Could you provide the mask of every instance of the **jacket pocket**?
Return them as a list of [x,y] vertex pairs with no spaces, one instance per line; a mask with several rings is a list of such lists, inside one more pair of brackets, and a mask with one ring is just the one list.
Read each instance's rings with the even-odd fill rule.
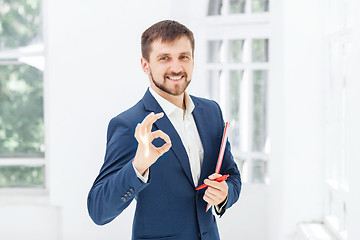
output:
[[162,240],[173,239],[177,239],[181,237],[178,235],[170,235],[166,236],[147,236],[135,238],[138,240],[146,240],[150,239],[157,240]]

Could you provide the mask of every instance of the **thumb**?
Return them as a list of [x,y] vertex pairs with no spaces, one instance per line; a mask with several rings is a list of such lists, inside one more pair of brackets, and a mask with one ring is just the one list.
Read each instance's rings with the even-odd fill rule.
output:
[[213,180],[217,178],[222,176],[223,175],[216,173],[214,173],[208,177],[210,180]]

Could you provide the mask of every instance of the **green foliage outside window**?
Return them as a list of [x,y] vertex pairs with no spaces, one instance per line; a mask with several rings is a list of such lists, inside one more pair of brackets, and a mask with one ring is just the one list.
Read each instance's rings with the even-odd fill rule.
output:
[[43,187],[44,183],[44,167],[40,166],[41,167],[33,166],[4,166],[0,168],[0,188],[5,187]]
[[269,52],[268,48],[269,44],[269,40],[267,39],[253,39],[252,54],[252,61],[255,62],[268,62],[268,56]]
[[253,151],[263,152],[265,147],[266,139],[267,135],[266,122],[267,110],[266,106],[267,78],[267,70],[254,70],[253,73],[253,110],[254,108],[253,117]]
[[229,13],[232,14],[236,14],[245,13],[246,1],[244,0],[229,0]]
[[[0,156],[28,155],[43,155],[44,150],[43,121],[43,73],[35,68],[21,63],[16,59],[3,59],[3,65],[0,61]],[[42,24],[41,11],[41,0],[0,0],[0,51],[11,49],[15,49],[29,45],[36,42],[42,42],[41,37],[41,28]],[[15,64],[6,64],[7,61]]]
[[268,12],[269,10],[269,0],[252,0],[252,12],[257,13],[264,12]]
[[3,52],[11,50],[13,58],[9,59],[0,58],[0,162],[3,158],[14,159],[14,164],[0,165],[0,188],[7,187],[45,187],[45,168],[44,164],[40,164],[32,165],[35,163],[19,165],[15,159],[22,158],[43,158],[44,154],[44,142],[43,99],[43,72],[31,66],[21,63],[22,53],[17,49],[37,44],[42,44],[42,31],[41,0],[0,0],[0,57]]
[[43,155],[44,151],[44,134],[43,111],[43,76],[42,72],[32,67],[25,65],[6,65],[0,67],[0,155]]
[[0,0],[0,50],[12,49],[25,46],[36,40],[41,41],[41,25],[42,21],[41,16],[41,0]]

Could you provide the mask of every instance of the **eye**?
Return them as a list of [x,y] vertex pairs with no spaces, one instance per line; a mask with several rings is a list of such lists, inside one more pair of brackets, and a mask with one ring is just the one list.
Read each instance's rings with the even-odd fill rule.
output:
[[160,61],[165,61],[169,59],[168,57],[162,57],[161,56]]
[[180,59],[185,60],[189,59],[189,57],[187,56],[181,56]]

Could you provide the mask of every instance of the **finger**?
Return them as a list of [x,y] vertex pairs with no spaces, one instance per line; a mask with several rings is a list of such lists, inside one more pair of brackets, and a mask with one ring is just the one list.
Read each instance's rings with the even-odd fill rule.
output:
[[146,134],[146,123],[150,121],[150,120],[155,114],[152,112],[146,116],[140,124],[139,129],[139,133],[142,135]]
[[144,124],[145,132],[147,133],[151,132],[152,127],[153,123],[157,121],[158,119],[163,117],[164,115],[164,113],[162,112],[160,113],[154,114],[149,117],[148,119],[144,119],[143,123],[141,124]]
[[135,129],[134,137],[137,139],[138,139],[139,135],[140,123],[138,123]]
[[218,173],[215,173],[211,175],[208,177],[210,180],[213,180],[217,178],[222,176],[222,175]]
[[164,154],[165,153],[170,150],[171,146],[172,146],[171,143],[165,143],[162,147],[156,148],[156,149],[160,155],[160,156]]
[[164,113],[162,112],[160,113],[155,114],[150,120],[149,118],[149,120],[146,124],[147,133],[148,132],[150,132],[152,128],[152,126],[156,121],[164,116]]
[[139,123],[141,124],[138,124],[137,129],[138,127],[137,132],[137,137],[136,137],[138,141],[141,140],[143,141],[147,139],[148,132],[147,131],[144,124],[143,123]]
[[225,187],[224,182],[226,185],[226,182],[225,181],[221,182],[218,182],[213,180],[205,179],[204,181],[205,185],[206,183],[207,185],[220,190],[224,189]]
[[208,194],[204,194],[203,198],[205,202],[209,203],[211,205],[215,205],[216,204],[216,200],[212,198],[212,196]]
[[166,143],[162,146],[156,149],[160,155],[161,155],[168,151],[171,147],[172,146],[171,141],[169,136],[162,131],[161,130],[157,130],[157,131],[152,132],[151,141],[154,139],[159,137],[163,139]]
[[147,122],[155,115],[154,112],[152,112],[146,116],[141,123],[141,124],[145,124]]
[[155,139],[156,138],[162,138],[166,143],[170,143],[171,142],[170,137],[161,130],[158,130],[151,133],[151,141]]
[[218,204],[226,199],[227,193],[224,189],[224,191],[221,191],[217,189],[210,187],[209,186],[205,192],[205,194],[215,202],[215,204]]
[[210,187],[207,188],[206,192],[214,196],[218,196],[222,194],[222,191],[216,188],[214,188],[210,186]]
[[216,195],[210,194],[212,193],[207,193],[206,195],[210,200],[211,198],[211,205],[217,205],[220,201],[221,203],[220,197]]

